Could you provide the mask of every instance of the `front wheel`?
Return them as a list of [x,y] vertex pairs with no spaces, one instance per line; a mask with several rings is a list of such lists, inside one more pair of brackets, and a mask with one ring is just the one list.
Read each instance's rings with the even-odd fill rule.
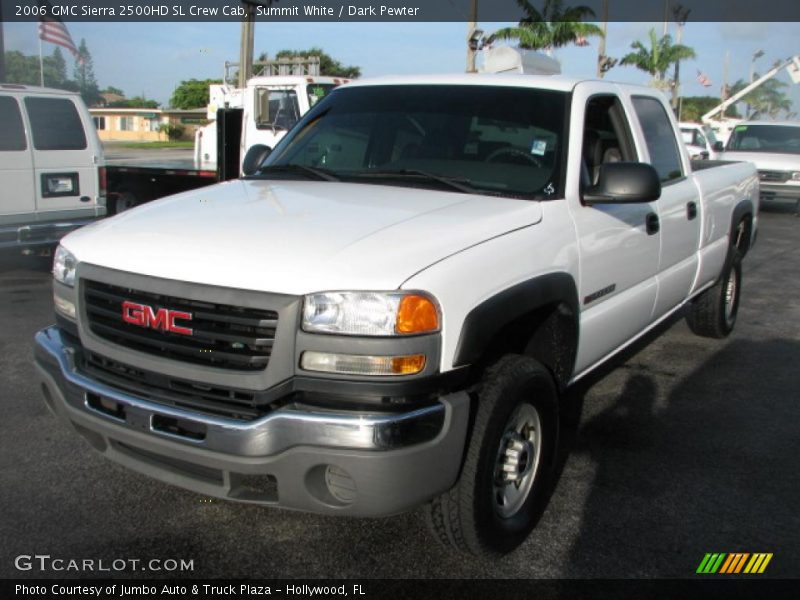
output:
[[533,358],[508,354],[486,371],[478,392],[477,407],[473,429],[459,481],[453,489],[432,501],[427,507],[427,519],[431,531],[446,546],[480,556],[499,556],[510,552],[522,543],[536,524],[549,498],[558,432],[557,399],[556,387],[550,372]]

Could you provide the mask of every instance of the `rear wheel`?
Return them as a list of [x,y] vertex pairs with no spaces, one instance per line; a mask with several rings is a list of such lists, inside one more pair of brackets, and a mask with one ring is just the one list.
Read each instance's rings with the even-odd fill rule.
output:
[[136,196],[131,191],[123,191],[114,195],[113,214],[119,214],[134,207],[138,204]]
[[737,317],[741,291],[741,254],[732,248],[732,255],[723,271],[723,275],[717,283],[698,297],[691,305],[686,320],[691,330],[698,335],[717,339],[727,337],[733,330]]
[[507,355],[486,371],[478,393],[477,411],[460,479],[453,489],[432,501],[427,508],[428,525],[435,536],[446,546],[477,555],[497,556],[510,552],[523,542],[535,525],[549,497],[554,462],[558,428],[556,387],[550,372],[536,360],[518,355]]

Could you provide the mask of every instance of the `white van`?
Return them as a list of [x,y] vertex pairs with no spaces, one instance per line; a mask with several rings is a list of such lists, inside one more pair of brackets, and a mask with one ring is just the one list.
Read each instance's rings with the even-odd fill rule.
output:
[[103,151],[89,112],[78,94],[59,90],[12,84],[0,84],[0,248],[45,249],[54,244],[65,234],[106,214],[105,175]]

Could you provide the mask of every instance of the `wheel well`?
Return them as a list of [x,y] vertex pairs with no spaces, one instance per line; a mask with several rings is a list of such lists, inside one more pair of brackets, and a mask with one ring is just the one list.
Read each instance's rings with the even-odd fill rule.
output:
[[[746,213],[738,217],[738,218],[733,225],[732,234],[732,245],[736,247],[741,256],[745,256],[751,247],[752,237],[752,214]],[[738,232],[740,223],[744,225],[742,232]]]
[[556,302],[535,309],[511,321],[495,333],[489,341],[475,366],[476,377],[505,354],[522,354],[536,359],[551,371],[560,389],[565,387],[571,376],[577,351],[578,335],[577,317],[570,306],[563,302]]

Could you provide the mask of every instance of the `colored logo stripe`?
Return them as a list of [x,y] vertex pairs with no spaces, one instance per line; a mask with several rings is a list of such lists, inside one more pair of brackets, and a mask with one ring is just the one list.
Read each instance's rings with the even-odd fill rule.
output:
[[773,557],[773,553],[706,553],[696,571],[699,574],[737,574],[741,573],[750,574],[762,574]]
[[745,568],[744,573],[763,573],[773,556],[773,553],[757,553],[752,556],[750,561]]

